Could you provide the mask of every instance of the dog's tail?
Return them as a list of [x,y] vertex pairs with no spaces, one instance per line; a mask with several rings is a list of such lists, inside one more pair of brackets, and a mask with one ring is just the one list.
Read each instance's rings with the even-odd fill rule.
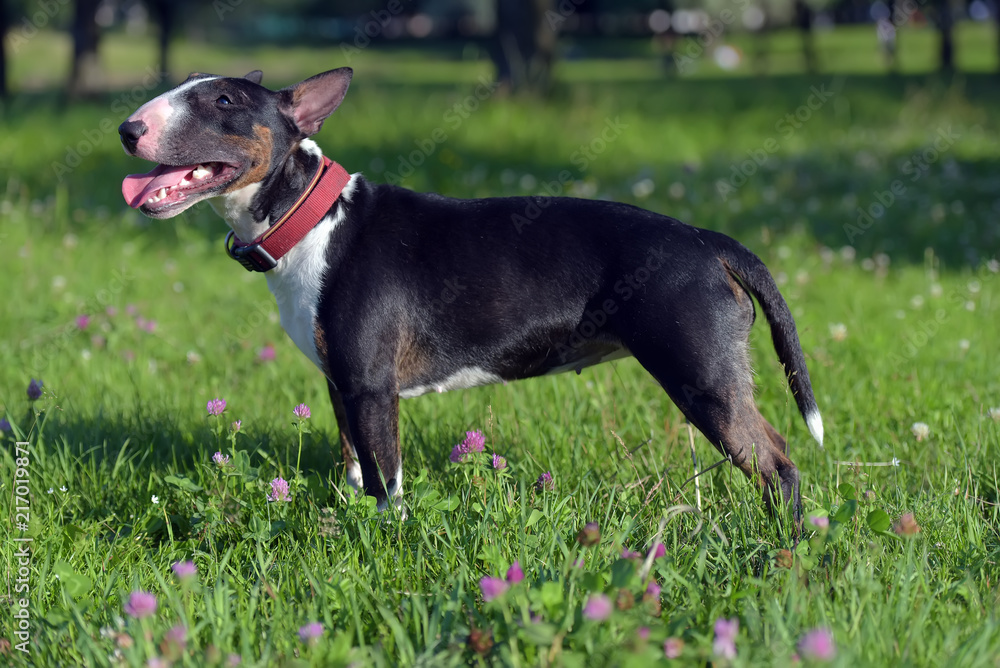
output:
[[757,299],[770,326],[773,344],[779,360],[784,366],[788,382],[799,409],[812,435],[822,449],[824,432],[822,419],[815,400],[805,359],[798,337],[794,319],[769,270],[757,256],[736,241],[726,236],[713,234],[715,245],[726,269]]

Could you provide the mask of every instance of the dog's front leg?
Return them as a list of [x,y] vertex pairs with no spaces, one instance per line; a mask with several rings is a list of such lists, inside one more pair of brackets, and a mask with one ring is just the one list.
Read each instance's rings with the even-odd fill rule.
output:
[[361,491],[363,484],[362,473],[353,439],[351,435],[342,396],[333,383],[328,380],[328,388],[340,435],[341,447],[345,465],[347,482],[354,490]]
[[342,398],[349,433],[352,439],[366,494],[377,498],[379,510],[386,510],[390,499],[398,507],[402,507],[402,471],[398,429],[398,395],[393,391],[366,391],[358,393],[345,393]]

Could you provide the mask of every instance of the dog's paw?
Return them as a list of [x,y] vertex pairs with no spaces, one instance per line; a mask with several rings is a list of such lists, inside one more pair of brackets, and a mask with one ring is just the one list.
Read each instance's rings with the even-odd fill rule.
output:
[[383,500],[378,503],[377,508],[380,513],[383,513],[390,510],[390,502],[395,515],[397,512],[402,522],[408,518],[408,512],[406,506],[404,505],[401,491],[399,491],[390,499]]
[[356,491],[363,491],[363,479],[360,465],[356,460],[347,465],[346,476],[347,483]]

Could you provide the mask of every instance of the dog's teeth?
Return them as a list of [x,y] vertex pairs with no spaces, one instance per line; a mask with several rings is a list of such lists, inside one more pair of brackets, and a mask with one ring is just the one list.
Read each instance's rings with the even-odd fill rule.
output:
[[147,204],[154,204],[165,198],[167,195],[167,189],[164,187],[162,187],[147,200]]
[[179,182],[179,186],[185,186],[191,183],[191,180],[184,178]]
[[192,176],[196,179],[203,179],[212,174],[212,171],[203,165],[198,165],[194,171],[192,172]]

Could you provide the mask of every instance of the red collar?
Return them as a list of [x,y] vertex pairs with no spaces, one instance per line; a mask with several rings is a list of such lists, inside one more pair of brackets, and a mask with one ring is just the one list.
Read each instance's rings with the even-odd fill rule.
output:
[[351,177],[342,166],[325,157],[309,185],[289,210],[276,222],[250,243],[245,243],[238,239],[233,231],[228,232],[225,243],[227,253],[234,259],[238,261],[249,271],[267,272],[275,267],[278,261],[311,231],[328,213],[348,183]]

